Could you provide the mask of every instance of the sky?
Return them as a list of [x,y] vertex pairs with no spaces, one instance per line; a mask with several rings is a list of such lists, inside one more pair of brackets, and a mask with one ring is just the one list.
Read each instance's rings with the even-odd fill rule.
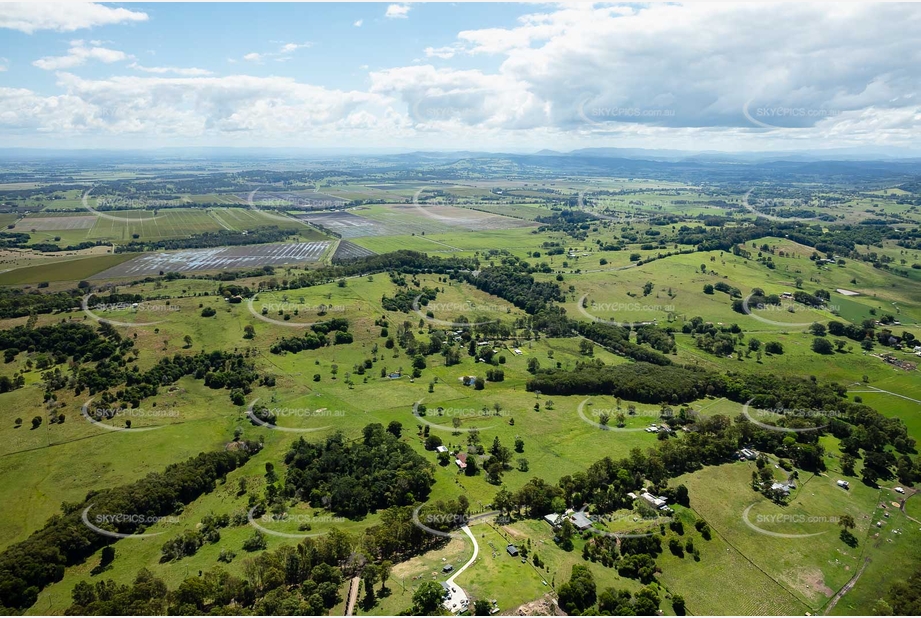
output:
[[611,147],[736,151],[851,149],[894,152],[918,148],[921,123],[921,5],[854,3],[817,4],[403,3],[203,3],[32,3],[0,3],[0,144],[6,147],[56,148],[291,147],[310,149],[486,150],[509,152]]

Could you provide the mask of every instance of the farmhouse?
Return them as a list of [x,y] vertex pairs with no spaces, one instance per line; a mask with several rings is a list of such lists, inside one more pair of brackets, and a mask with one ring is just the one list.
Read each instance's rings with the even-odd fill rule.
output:
[[455,462],[459,469],[463,470],[467,468],[467,454],[460,451],[457,455]]
[[443,446],[444,445],[440,445],[436,447],[435,451],[438,453],[447,453],[448,451],[447,447]]
[[562,517],[560,514],[552,513],[551,514],[545,515],[544,518],[545,521],[554,528],[558,526],[562,523]]
[[517,557],[519,552],[516,546],[512,544],[508,544],[506,549],[510,556],[515,557]]
[[788,495],[792,489],[795,489],[795,484],[791,483],[788,484],[775,482],[771,485],[771,489],[773,490],[782,492],[784,495]]
[[639,496],[643,499],[650,505],[657,509],[661,510],[667,508],[666,500],[661,497],[657,497],[645,491]]
[[572,524],[580,531],[588,529],[592,526],[592,522],[583,512],[579,511],[580,512],[574,512],[570,515],[569,519]]
[[740,459],[754,460],[758,455],[752,450],[747,448],[742,448],[739,453],[740,455]]

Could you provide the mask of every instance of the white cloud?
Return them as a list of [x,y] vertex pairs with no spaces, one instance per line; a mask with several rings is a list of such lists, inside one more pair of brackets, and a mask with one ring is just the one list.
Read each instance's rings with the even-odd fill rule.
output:
[[8,59],[4,57],[0,57],[0,72],[3,72],[8,70],[8,63],[9,63]]
[[488,75],[476,70],[437,69],[429,64],[378,71],[370,73],[372,93],[398,97],[404,101],[409,111],[409,119],[426,130],[456,128],[464,126],[493,129],[530,129],[545,125],[549,117],[547,105],[532,94],[525,82],[510,80],[500,75]]
[[60,2],[56,3],[34,2],[13,2],[11,3],[0,3],[0,28],[15,29],[29,34],[41,30],[52,30],[62,32],[67,32],[98,26],[132,22],[146,21],[148,17],[146,13],[122,8],[115,8],[96,3],[78,2]]
[[95,60],[108,64],[126,60],[132,57],[122,51],[101,47],[87,47],[83,40],[73,40],[67,54],[63,56],[46,56],[31,63],[36,67],[46,70],[64,70],[83,65],[89,60]]
[[171,73],[176,75],[193,77],[196,76],[205,76],[212,75],[213,72],[205,69],[197,68],[162,67],[146,67],[134,62],[127,67],[140,71],[153,74],[167,74]]
[[363,19],[358,19],[360,20],[356,20],[353,24],[354,27],[361,27],[363,24]]
[[58,96],[43,96],[25,89],[0,88],[0,127],[31,128],[37,131],[73,134],[140,135],[172,135],[182,139],[197,137],[248,133],[285,138],[297,135],[332,135],[365,124],[360,118],[385,118],[386,99],[378,95],[353,91],[332,90],[297,82],[290,78],[237,75],[222,77],[161,77],[133,76],[96,80],[84,79],[69,73],[58,73],[58,85],[65,93]]
[[251,52],[244,55],[243,59],[247,61],[260,63],[267,59],[273,59],[280,62],[283,62],[291,59],[290,54],[300,49],[312,47],[313,43],[308,42],[302,43],[284,43],[279,47],[277,51],[269,52]]
[[402,4],[389,4],[385,13],[385,18],[407,18],[411,7],[406,3]]
[[[921,135],[921,7],[895,4],[861,5],[693,5],[656,4],[639,6],[555,5],[524,16],[509,27],[461,31],[453,41],[428,40],[423,59],[368,73],[368,89],[344,92],[283,78],[207,77],[197,69],[129,66],[148,75],[91,80],[60,76],[56,96],[43,96],[27,90],[5,89],[0,94],[0,125],[35,131],[109,135],[174,135],[185,144],[185,133],[204,139],[301,139],[305,136],[334,145],[351,135],[361,144],[428,144],[437,147],[574,147],[612,145],[699,149],[771,149],[795,146],[916,145]],[[60,70],[92,59],[115,62],[115,57],[75,41],[76,53],[39,60]],[[310,44],[276,42],[242,57],[249,62],[282,61]],[[483,69],[457,70],[431,66],[432,58],[448,59],[462,56],[493,56]],[[393,4],[405,18],[409,4]]]
[[427,57],[435,57],[443,59],[449,59],[454,57],[458,53],[463,50],[463,47],[459,45],[453,45],[436,48],[428,47],[424,50]]
[[787,113],[774,122],[788,128],[821,127],[828,131],[843,117],[841,113],[875,107],[877,115],[917,105],[921,80],[921,30],[921,7],[910,5],[754,5],[654,4],[644,7],[566,5],[551,12],[524,15],[514,27],[461,31],[452,46],[426,48],[428,57],[449,58],[458,53],[503,55],[504,59],[495,75],[512,84],[525,84],[528,92],[548,107],[547,126],[556,130],[586,132],[613,131],[627,125],[698,129],[764,131],[742,111],[748,102],[753,113]]

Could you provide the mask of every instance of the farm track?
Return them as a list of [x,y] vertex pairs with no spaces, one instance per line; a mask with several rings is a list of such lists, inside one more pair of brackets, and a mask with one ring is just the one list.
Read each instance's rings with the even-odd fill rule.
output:
[[349,616],[353,615],[355,605],[358,597],[361,578],[355,575],[350,581],[348,596],[348,600],[344,615]]
[[848,390],[848,392],[857,393],[880,393],[887,394],[921,404],[921,400],[915,399],[901,394],[860,383],[853,383],[855,384],[859,384],[863,387],[870,390]]
[[857,581],[871,561],[870,557],[866,557],[858,572],[851,578],[833,598],[823,611],[823,615],[828,615],[844,595],[853,588]]

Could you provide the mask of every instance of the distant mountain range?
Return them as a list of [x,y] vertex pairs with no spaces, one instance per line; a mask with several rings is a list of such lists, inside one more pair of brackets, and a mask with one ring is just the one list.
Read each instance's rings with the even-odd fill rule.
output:
[[287,159],[402,158],[410,160],[428,159],[432,160],[498,158],[530,156],[543,157],[608,158],[659,161],[755,162],[776,161],[900,161],[913,160],[921,162],[921,150],[889,148],[871,148],[819,149],[792,151],[700,151],[633,148],[587,148],[568,151],[545,149],[535,152],[451,151],[341,148],[331,149],[279,148],[191,147],[185,148],[131,149],[124,150],[106,149],[68,149],[0,148],[0,159],[110,158],[157,159],[165,158],[210,160],[231,159]]
[[764,182],[820,182],[855,188],[881,188],[921,180],[921,156],[911,151],[839,149],[790,152],[702,152],[622,148],[592,148],[563,152],[544,150],[534,153],[503,153],[468,151],[359,152],[349,149],[338,150],[211,148],[170,148],[151,150],[72,150],[0,149],[0,165],[51,167],[64,173],[67,169],[153,164],[170,164],[175,167],[189,166],[202,171],[227,171],[220,163],[227,162],[235,169],[336,170],[355,174],[388,173],[415,180],[456,180],[493,177],[552,178],[562,176],[644,178],[693,184],[724,184],[741,185]]

